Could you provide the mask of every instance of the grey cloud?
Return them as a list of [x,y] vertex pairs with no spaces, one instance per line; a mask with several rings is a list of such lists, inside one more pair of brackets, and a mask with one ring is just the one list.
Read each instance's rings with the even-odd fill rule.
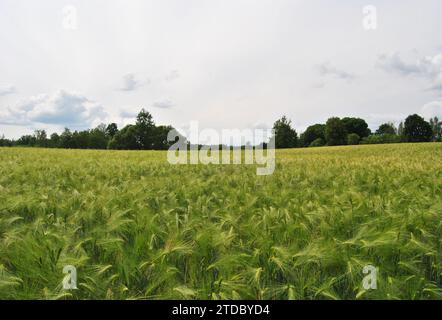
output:
[[386,71],[406,76],[413,75],[421,77],[429,80],[431,84],[429,89],[438,91],[442,91],[442,54],[438,54],[433,56],[427,56],[420,58],[413,62],[406,62],[400,57],[399,53],[395,53],[391,54],[386,54],[379,56],[376,66]]
[[135,75],[136,74],[130,73],[128,74],[126,74],[123,78],[123,85],[120,90],[123,91],[133,91],[137,89],[144,84],[143,83],[143,82],[137,79]]
[[43,94],[22,100],[18,105],[13,108],[8,108],[7,112],[2,115],[3,123],[6,124],[29,125],[35,123],[50,124],[63,126],[67,126],[73,128],[81,128],[91,126],[94,122],[105,118],[107,114],[104,111],[102,106],[92,101],[81,95],[64,91],[60,91],[51,95]]
[[335,67],[328,62],[325,62],[318,66],[318,70],[321,75],[324,76],[329,76],[327,75],[333,76],[339,79],[343,79],[350,80],[354,78],[355,77],[354,75],[343,70],[341,70]]
[[175,105],[169,100],[163,100],[161,101],[157,101],[153,103],[153,107],[163,109],[168,109],[173,107]]
[[138,113],[134,111],[126,110],[121,110],[119,114],[121,118],[128,119],[132,118],[136,118]]
[[384,54],[379,56],[376,65],[380,68],[386,71],[391,72],[395,72],[403,75],[418,74],[422,73],[422,66],[420,66],[420,62],[418,61],[415,63],[407,63],[403,61],[400,57],[398,53],[388,54],[389,55]]
[[432,84],[430,88],[430,90],[438,91],[442,92],[442,71],[439,75],[432,80]]

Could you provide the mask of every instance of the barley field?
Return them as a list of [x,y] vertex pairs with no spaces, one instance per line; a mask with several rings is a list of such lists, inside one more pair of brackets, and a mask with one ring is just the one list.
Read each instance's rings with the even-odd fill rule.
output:
[[[274,175],[258,176],[254,165],[170,165],[166,159],[166,151],[101,151],[24,148],[0,148],[0,299],[442,299],[442,143],[426,143],[277,150]],[[364,289],[362,270],[367,264],[377,267],[377,289]],[[77,290],[63,289],[64,269],[67,264],[77,268]]]

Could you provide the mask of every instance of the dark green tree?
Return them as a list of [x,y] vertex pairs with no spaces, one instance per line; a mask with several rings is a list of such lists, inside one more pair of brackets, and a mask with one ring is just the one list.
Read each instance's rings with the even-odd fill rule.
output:
[[153,148],[154,142],[155,129],[155,125],[151,114],[144,109],[142,109],[137,116],[136,127],[139,145],[140,145],[141,149],[149,150]]
[[89,135],[88,148],[95,149],[106,149],[109,141],[109,137],[107,136],[106,131],[107,127],[104,125],[99,125],[98,127],[89,131]]
[[346,130],[347,134],[355,133],[356,134],[361,138],[369,136],[371,134],[371,130],[368,127],[368,125],[366,121],[360,118],[348,117],[346,117],[341,120],[343,123]]
[[36,139],[36,145],[40,147],[47,147],[48,145],[48,143],[47,134],[45,130],[35,130],[34,135]]
[[389,122],[387,123],[381,124],[377,130],[376,129],[376,134],[384,134],[395,135],[397,134],[397,130],[393,123]]
[[69,129],[67,128],[65,128],[63,132],[60,136],[60,146],[63,148],[73,148],[74,146],[73,135]]
[[118,131],[118,127],[116,123],[110,123],[106,128],[106,134],[108,137],[113,138]]
[[325,141],[325,125],[323,124],[316,124],[310,126],[301,134],[300,141],[302,141],[302,146],[306,147],[310,146],[312,142],[320,138],[323,141]]
[[168,126],[160,125],[161,126],[156,126],[154,129],[153,142],[153,149],[156,150],[167,150],[173,143],[174,142],[169,142],[167,141],[167,137],[169,132],[174,129],[172,126]]
[[326,124],[325,133],[327,145],[333,146],[336,145],[345,145],[347,141],[347,132],[344,124],[339,117],[332,117],[327,120]]
[[3,134],[1,137],[0,135],[0,146],[3,147],[11,147],[13,144],[14,143],[10,140],[8,138],[7,140]]
[[74,131],[72,135],[72,148],[79,149],[85,149],[89,148],[89,139],[90,141],[89,131]]
[[59,148],[60,146],[60,136],[56,133],[52,133],[50,137],[50,139],[49,146],[53,148]]
[[22,135],[16,142],[16,144],[20,146],[29,146],[34,147],[37,143],[37,141],[35,135]]
[[109,149],[132,150],[138,150],[142,148],[139,142],[138,135],[138,131],[136,125],[127,125],[122,129],[118,132],[115,135],[110,141],[108,147]]
[[297,140],[298,140],[296,131],[291,126],[291,121],[286,118],[284,115],[281,119],[279,119],[274,123],[273,128],[275,135],[275,148],[295,148],[297,145]]
[[405,121],[404,128],[404,134],[406,141],[411,142],[426,142],[431,141],[433,134],[432,128],[431,128],[430,124],[417,114],[414,114],[407,117]]

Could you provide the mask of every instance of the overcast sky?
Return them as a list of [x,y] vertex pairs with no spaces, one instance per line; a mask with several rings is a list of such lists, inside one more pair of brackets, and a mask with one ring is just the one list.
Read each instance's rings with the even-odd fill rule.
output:
[[[14,138],[37,129],[60,131],[66,126],[75,129],[89,128],[103,122],[117,122],[120,126],[134,121],[134,117],[142,106],[152,113],[156,123],[185,127],[193,120],[199,121],[200,126],[214,129],[268,127],[285,113],[299,132],[314,123],[325,122],[329,116],[356,116],[366,118],[372,130],[385,121],[398,122],[410,113],[418,113],[426,117],[442,114],[442,1],[411,1],[307,0],[212,0],[98,1],[0,0],[0,134]],[[377,29],[364,29],[363,7],[373,4],[377,10]]]

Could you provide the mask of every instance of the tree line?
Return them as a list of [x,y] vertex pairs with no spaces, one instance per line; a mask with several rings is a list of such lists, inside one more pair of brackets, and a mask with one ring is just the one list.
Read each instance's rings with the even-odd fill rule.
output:
[[155,125],[151,114],[143,109],[137,115],[136,124],[130,124],[119,130],[116,123],[102,124],[93,129],[78,131],[71,131],[68,127],[60,134],[52,133],[49,137],[45,130],[36,130],[33,135],[24,135],[16,140],[10,140],[0,136],[0,146],[24,146],[35,147],[58,148],[81,149],[115,149],[138,150],[167,150],[171,144],[167,140],[167,135],[169,131],[173,129],[171,126]]
[[[374,133],[369,129],[366,121],[360,118],[348,117],[343,118],[333,117],[329,118],[325,124],[318,123],[310,126],[298,136],[289,119],[285,116],[275,122],[273,126],[276,135],[275,142],[275,148],[286,148],[346,145],[392,143],[409,142],[419,142],[442,141],[442,122],[436,116],[428,122],[418,115],[414,114],[409,116],[396,128],[393,123],[382,123]],[[14,141],[0,136],[0,146],[21,146],[55,148],[84,149],[110,149],[133,150],[167,150],[173,142],[167,140],[168,132],[174,128],[172,126],[156,125],[151,114],[143,108],[137,115],[135,124],[130,124],[119,130],[117,124],[113,123],[100,125],[93,129],[78,131],[72,131],[66,127],[61,134],[52,133],[49,137],[45,130],[36,130],[33,135],[24,135]]]
[[291,125],[291,121],[285,116],[275,122],[273,128],[276,134],[276,139],[275,144],[276,148],[314,147],[323,146],[349,145],[366,144],[376,144],[410,142],[428,142],[433,141],[438,142],[442,141],[442,122],[436,117],[432,118],[429,122],[425,121],[421,116],[414,114],[409,116],[397,127],[391,122],[381,124],[375,132],[371,131],[367,123],[364,119],[352,117],[332,117],[327,120],[325,124],[320,123],[309,126],[299,137],[296,131]]

